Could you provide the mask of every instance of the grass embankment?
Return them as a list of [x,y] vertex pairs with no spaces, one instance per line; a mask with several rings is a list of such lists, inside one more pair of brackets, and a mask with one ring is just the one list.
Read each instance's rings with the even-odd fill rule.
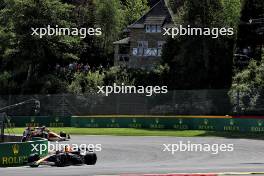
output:
[[[104,135],[125,136],[164,136],[185,137],[216,137],[237,138],[245,138],[260,139],[264,139],[264,135],[260,133],[251,133],[229,132],[216,132],[212,131],[192,130],[179,131],[173,130],[168,130],[148,129],[144,129],[122,128],[80,128],[66,127],[64,128],[48,128],[51,130],[58,133],[61,131],[63,131],[69,134],[74,135]],[[8,131],[13,134],[22,134],[24,130],[24,128],[15,128],[8,130],[7,128],[6,131],[7,133]]]

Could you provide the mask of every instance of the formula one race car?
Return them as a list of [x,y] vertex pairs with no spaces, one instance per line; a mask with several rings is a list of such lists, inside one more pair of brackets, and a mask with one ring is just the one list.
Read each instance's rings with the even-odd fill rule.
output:
[[78,166],[86,164],[87,165],[95,165],[95,164],[97,160],[97,156],[95,153],[87,151],[83,153],[79,152],[81,151],[67,152],[63,151],[63,152],[58,151],[54,154],[51,154],[43,158],[40,158],[38,154],[32,154],[28,159],[28,165],[31,167],[37,167],[40,165],[46,165],[60,167],[64,167],[74,165]]
[[68,135],[64,132],[60,132],[60,134],[58,134],[49,130],[49,129],[44,126],[42,127],[36,127],[32,128],[28,127],[24,132],[22,141],[26,141],[26,140],[31,138],[34,137],[39,137],[48,139],[50,141],[65,141],[71,138],[70,137],[69,133]]
[[67,141],[65,140],[70,139],[70,135],[68,135],[64,132],[60,132],[60,134],[58,134],[49,130],[48,128],[44,127],[35,127],[33,131],[32,132],[31,136],[34,137],[42,137],[48,139],[50,141]]

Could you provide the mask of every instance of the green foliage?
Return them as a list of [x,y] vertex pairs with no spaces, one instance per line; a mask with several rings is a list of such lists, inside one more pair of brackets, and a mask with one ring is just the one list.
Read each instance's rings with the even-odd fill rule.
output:
[[6,4],[5,5],[5,0],[0,0],[0,10],[4,8]]
[[235,110],[240,111],[240,110],[247,111],[254,109],[259,109],[257,108],[262,107],[264,98],[264,57],[263,57],[261,62],[260,62],[253,60],[249,63],[249,65],[246,69],[239,72],[234,76],[232,86],[229,92],[229,95],[232,101]]
[[147,86],[151,85],[155,86],[157,85],[164,86],[167,80],[168,66],[158,65],[153,71],[149,71],[138,69],[132,69],[124,68],[117,66],[112,67],[106,70],[96,71],[91,71],[87,73],[75,73],[73,79],[71,83],[68,87],[68,91],[75,94],[92,93],[96,93],[98,90],[98,86],[102,86],[113,85],[115,82],[117,85],[126,84],[124,85]]
[[137,20],[145,13],[149,10],[148,3],[148,1],[146,0],[136,0],[130,1],[132,0],[126,0],[125,3],[125,8],[124,12],[125,20],[126,25],[134,23]]
[[[0,0],[0,93],[9,93],[14,91],[18,93],[56,93],[69,91],[76,93],[84,93],[95,90],[98,85],[117,84],[125,83],[131,85],[165,85],[169,84],[171,89],[176,88],[184,89],[207,88],[228,88],[231,81],[233,48],[235,37],[222,37],[215,39],[200,37],[183,37],[168,41],[164,48],[163,55],[163,64],[151,71],[113,67],[107,70],[85,73],[66,73],[66,76],[56,75],[53,69],[56,63],[67,65],[71,62],[78,61],[94,66],[110,62],[113,57],[113,43],[120,37],[125,26],[137,20],[149,9],[147,0],[87,0],[83,1],[75,0]],[[181,1],[175,0],[166,0],[175,14],[174,18],[177,24],[205,27],[232,27],[237,31],[241,8],[241,0],[189,0]],[[41,39],[36,36],[31,36],[31,28],[47,27],[47,25],[63,27],[101,27],[103,35],[99,37],[93,36],[88,36],[84,39],[70,36],[45,36]],[[263,12],[263,0],[244,0],[244,13],[243,18],[253,13],[256,18]]]
[[8,72],[4,71],[6,72],[0,73],[0,85],[1,89],[0,90],[0,94],[7,94],[12,93],[12,91],[16,89],[16,84],[12,79],[12,75]]
[[112,85],[114,83],[121,85],[123,82],[126,85],[134,85],[135,80],[132,78],[132,74],[130,73],[128,69],[119,67],[120,66],[113,66],[115,67],[111,67],[105,74],[105,85]]
[[[95,0],[86,0],[88,1],[84,1],[81,3],[76,3],[72,14],[74,23],[79,27],[86,28],[95,28],[100,27],[98,23],[97,25],[96,14],[96,5]],[[81,40],[80,45],[78,49],[80,54],[80,61],[84,63],[90,63],[90,65],[98,65],[102,62],[99,58],[100,55],[104,55],[103,49],[101,52],[97,36],[87,36],[86,38],[82,39]]]
[[[8,70],[15,70],[12,79],[20,85],[21,92],[25,93],[28,92],[32,93],[37,92],[53,92],[56,86],[59,92],[64,92],[67,85],[66,81],[70,81],[68,73],[66,79],[60,78],[55,75],[46,75],[48,68],[54,68],[56,63],[65,64],[78,60],[92,64],[98,64],[102,61],[97,58],[93,60],[93,56],[112,54],[112,42],[120,35],[122,21],[121,6],[118,0],[106,1],[97,1],[91,0],[80,3],[81,2],[62,3],[62,0],[47,0],[43,1],[37,0],[17,0],[5,1],[1,0],[1,8],[5,3],[5,7],[0,12],[0,58],[1,68]],[[36,36],[31,36],[31,28],[47,27],[47,25],[53,26],[57,25],[60,27],[77,27],[79,28],[102,27],[104,35],[101,39],[91,36],[87,36],[84,40],[78,37],[66,36],[45,36],[41,39]],[[62,83],[60,88],[54,83]]]
[[250,19],[255,18],[259,18],[263,17],[264,11],[264,7],[263,9],[264,3],[264,1],[262,0],[243,0],[243,8],[242,15],[241,19],[244,21],[248,21]]
[[176,24],[191,25],[191,26],[202,27],[220,27],[218,28],[227,27],[231,27],[235,29],[237,28],[239,21],[241,10],[242,5],[240,0],[200,0],[194,1],[190,0],[186,0],[182,5],[180,2],[180,8],[179,6],[174,16]]
[[105,77],[103,73],[101,73],[98,71],[94,72],[88,72],[87,74],[83,73],[75,73],[73,81],[71,83],[68,88],[68,91],[75,94],[92,93],[96,93],[98,90],[97,86],[102,86],[104,82],[103,83],[104,77]]
[[0,58],[2,58],[6,64],[8,69],[12,69],[16,71],[14,79],[26,89],[31,92],[30,87],[24,87],[31,84],[32,81],[39,81],[39,77],[43,76],[47,72],[47,68],[51,65],[55,65],[56,62],[66,59],[75,59],[79,57],[74,53],[79,42],[78,38],[66,36],[59,36],[55,37],[45,36],[41,39],[37,36],[31,36],[32,31],[31,28],[38,28],[50,26],[68,27],[72,26],[70,15],[69,15],[73,8],[73,6],[63,3],[59,0],[47,0],[43,1],[37,0],[13,0],[9,1],[6,1],[6,8],[0,11],[1,24],[0,41],[4,49]]
[[63,92],[67,92],[68,82],[60,79],[56,76],[51,74],[48,74],[43,77],[42,77],[40,81],[42,84],[40,92],[42,94],[57,94]]
[[121,5],[119,0],[106,0],[108,1],[102,0],[97,0],[96,5],[96,12],[98,27],[99,25],[102,29],[103,34],[101,39],[102,41],[101,43],[102,47],[106,54],[109,54],[113,52],[113,43],[118,37],[120,35],[123,22],[123,18],[122,14]]
[[222,8],[222,12],[219,12],[217,15],[219,22],[218,20],[218,24],[220,24],[223,26],[229,26],[235,29],[233,30],[236,32],[237,32],[239,23],[240,22],[241,8],[242,6],[241,1],[237,0],[229,1],[231,0],[222,0],[221,3]]
[[[170,67],[170,79],[171,77],[170,87],[174,89],[192,89],[215,88],[229,88],[231,83],[232,71],[232,64],[234,43],[236,38],[236,33],[232,36],[220,36],[216,39],[214,39],[209,36],[180,36],[175,39],[169,39],[163,50],[163,62],[168,64]],[[211,28],[215,27],[220,28],[225,27],[230,28],[234,28],[234,32],[236,32],[240,15],[241,7],[240,0],[227,1],[225,0],[199,0],[195,1],[191,0],[187,0],[179,6],[174,16],[174,20],[176,24],[181,24],[184,26],[190,25],[192,27]]]
[[[79,61],[85,63],[89,63],[90,66],[97,66],[101,64],[109,63],[113,55],[113,42],[119,38],[126,24],[139,18],[148,9],[147,4],[147,0],[127,1],[113,0],[89,0],[85,1],[51,0],[0,0],[0,69],[8,72],[1,72],[2,83],[4,78],[19,86],[15,89],[16,93],[56,93],[69,91],[79,93],[93,91],[97,86],[109,82],[132,82],[129,72],[124,72],[120,69],[111,68],[107,73],[106,79],[103,72],[89,72],[87,75],[83,73],[77,73],[74,75],[66,71],[65,76],[52,70],[56,64],[66,65],[74,61]],[[84,40],[78,37],[66,36],[44,36],[41,39],[37,36],[31,36],[32,31],[31,28],[36,28],[47,27],[48,25],[68,28],[74,27],[83,28],[94,28],[98,27],[102,28],[103,35],[99,37],[93,36],[87,36]],[[2,92],[6,91],[9,92],[8,87],[2,85]],[[114,79],[114,74],[120,74],[119,78]],[[13,72],[8,78],[6,74]],[[9,82],[10,86],[14,85]]]

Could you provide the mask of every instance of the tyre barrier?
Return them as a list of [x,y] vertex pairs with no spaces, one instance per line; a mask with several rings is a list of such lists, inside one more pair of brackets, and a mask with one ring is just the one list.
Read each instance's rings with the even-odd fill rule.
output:
[[24,142],[13,142],[15,141],[19,141],[23,137],[17,136],[5,136],[5,141],[7,141],[8,142],[0,143],[0,167],[10,167],[21,166],[25,165],[28,158],[32,153],[37,153],[41,156],[46,156],[48,153],[48,142],[46,139],[38,138],[34,138],[30,141]]

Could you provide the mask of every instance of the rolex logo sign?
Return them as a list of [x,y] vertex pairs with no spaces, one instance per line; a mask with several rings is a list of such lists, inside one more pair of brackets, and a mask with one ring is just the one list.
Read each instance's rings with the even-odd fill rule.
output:
[[17,155],[19,152],[19,145],[18,144],[14,144],[12,147],[13,153],[15,155]]
[[181,119],[179,119],[179,124],[182,125],[183,124],[183,120]]
[[258,120],[258,122],[257,120],[258,126],[262,126],[263,125],[263,121],[262,120]]
[[56,121],[58,124],[59,120],[59,117],[56,117],[55,119],[55,123]]
[[235,123],[233,119],[230,120],[230,125],[233,126],[234,124]]
[[35,122],[35,117],[31,117],[31,119],[30,119],[32,123]]
[[156,118],[155,121],[157,125],[159,122],[159,118]]

